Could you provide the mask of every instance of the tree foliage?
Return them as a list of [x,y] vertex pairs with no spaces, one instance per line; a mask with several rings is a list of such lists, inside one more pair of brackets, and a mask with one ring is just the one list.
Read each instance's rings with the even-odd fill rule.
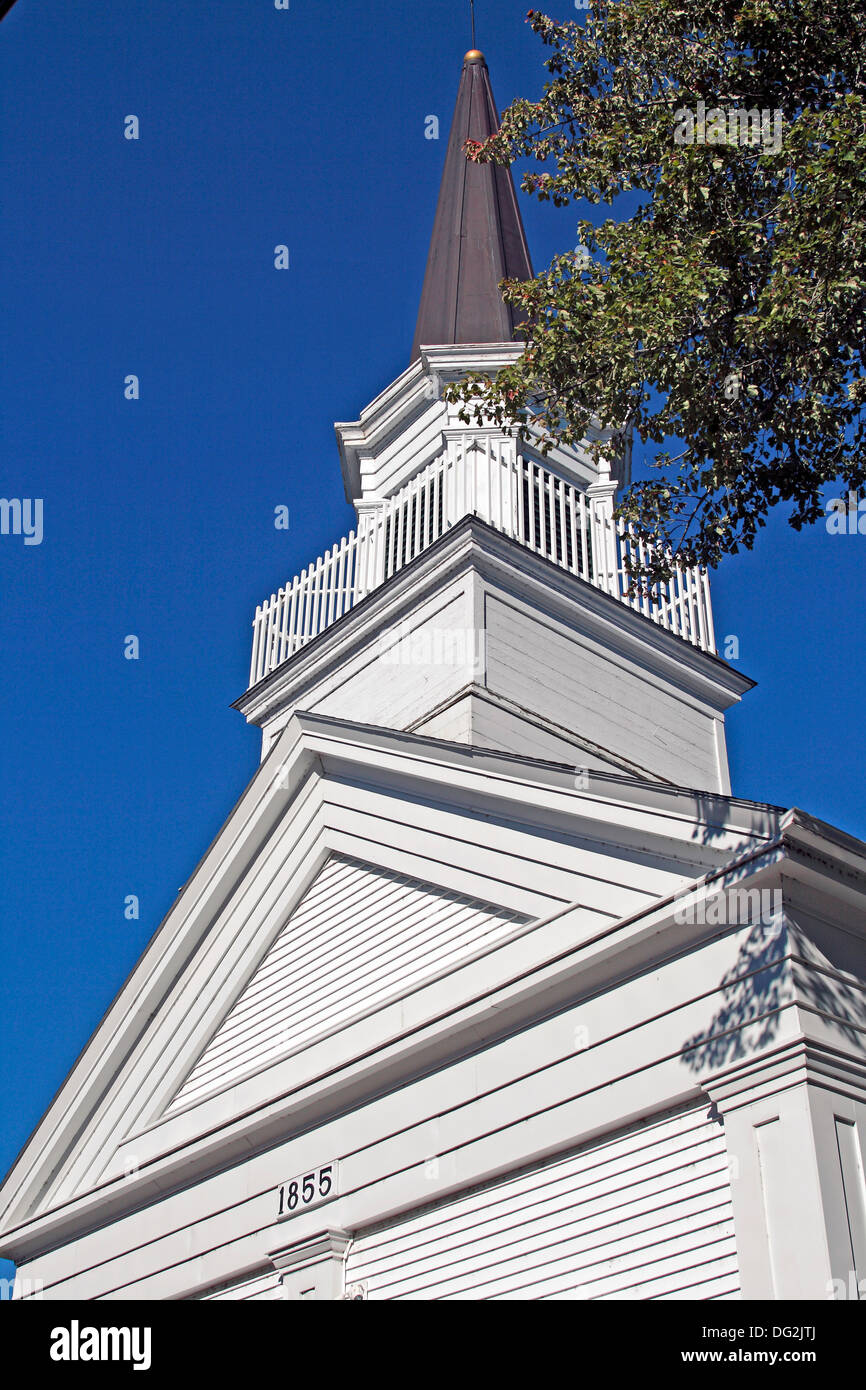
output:
[[[624,193],[641,195],[631,216],[579,224],[579,243],[530,282],[505,281],[505,297],[523,312],[525,350],[520,360],[491,379],[476,374],[451,389],[466,421],[492,415],[523,438],[580,440],[597,424],[612,432],[611,454],[633,434],[644,444],[648,476],[631,484],[618,508],[643,537],[660,537],[682,563],[715,565],[723,555],[751,545],[771,506],[786,502],[795,529],[822,516],[828,483],[860,493],[866,479],[864,328],[866,324],[866,4],[843,0],[592,0],[582,22],[559,22],[530,10],[529,22],[548,49],[548,78],[541,101],[516,100],[504,114],[499,135],[466,151],[476,161],[533,160],[522,188],[561,207],[579,199],[608,204]],[[658,578],[668,569],[660,554],[651,573]]]

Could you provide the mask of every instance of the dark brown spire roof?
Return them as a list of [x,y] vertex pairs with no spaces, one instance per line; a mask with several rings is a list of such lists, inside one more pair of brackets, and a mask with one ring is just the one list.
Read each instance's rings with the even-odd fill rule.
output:
[[510,169],[502,165],[469,163],[462,149],[467,138],[482,142],[500,128],[485,58],[476,50],[469,51],[464,62],[448,145],[412,352],[412,361],[417,359],[421,346],[512,341],[515,320],[514,311],[504,304],[497,284],[504,278],[530,279],[534,276]]

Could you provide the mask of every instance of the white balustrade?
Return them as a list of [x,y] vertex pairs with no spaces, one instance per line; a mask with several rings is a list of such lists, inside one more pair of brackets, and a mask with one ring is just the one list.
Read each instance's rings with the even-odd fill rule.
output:
[[614,482],[603,476],[584,492],[538,463],[517,454],[513,439],[465,435],[450,440],[444,456],[434,461],[389,499],[359,514],[358,527],[255,610],[250,685],[254,685],[356,606],[365,597],[426,550],[466,515],[475,515],[545,559],[604,590],[664,628],[710,653],[715,650],[708,582],[705,570],[675,568],[670,580],[642,589],[633,583],[627,564],[646,560],[647,549],[626,525],[613,519]]

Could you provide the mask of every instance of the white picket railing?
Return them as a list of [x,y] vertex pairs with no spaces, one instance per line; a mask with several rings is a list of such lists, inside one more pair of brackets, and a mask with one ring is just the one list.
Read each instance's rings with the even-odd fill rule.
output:
[[645,558],[645,548],[613,514],[612,484],[604,481],[584,492],[534,461],[516,454],[512,440],[468,436],[451,442],[445,456],[434,461],[391,498],[359,514],[358,527],[255,611],[250,682],[253,686],[354,607],[363,598],[423,552],[465,516],[472,513],[532,551],[607,592],[673,633],[710,652],[715,650],[707,573],[676,568],[671,580],[642,593],[631,584],[627,564],[629,557]]

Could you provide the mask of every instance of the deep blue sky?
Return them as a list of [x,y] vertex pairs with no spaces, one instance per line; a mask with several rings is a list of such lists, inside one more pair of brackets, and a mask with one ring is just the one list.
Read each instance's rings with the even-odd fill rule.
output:
[[[332,5],[296,0],[285,13],[268,0],[150,0],[143,6],[92,0],[20,0],[0,27],[0,138],[2,142],[2,497],[43,497],[45,537],[40,547],[0,535],[2,587],[2,974],[0,978],[0,1173],[5,1171],[257,765],[259,737],[229,705],[245,689],[254,605],[349,529],[332,421],[351,419],[407,365],[447,134],[469,28],[465,0],[346,0]],[[713,580],[717,633],[740,636],[740,666],[760,684],[727,724],[735,790],[741,795],[802,808],[865,836],[860,713],[866,639],[862,600],[866,537],[799,536],[776,523],[752,554],[727,562]],[[478,0],[478,30],[499,104],[541,92],[541,49],[525,22],[526,0]],[[578,214],[522,199],[536,267],[573,243]],[[142,643],[139,662],[123,660],[123,638],[133,632]],[[291,507],[289,534],[273,529],[274,506]],[[291,270],[273,269],[273,246],[290,246]],[[123,400],[126,374],[139,374],[141,400]],[[124,897],[140,896],[140,921],[124,920]],[[125,115],[140,117],[140,140],[123,139]],[[441,140],[424,139],[426,115],[440,116]]]

